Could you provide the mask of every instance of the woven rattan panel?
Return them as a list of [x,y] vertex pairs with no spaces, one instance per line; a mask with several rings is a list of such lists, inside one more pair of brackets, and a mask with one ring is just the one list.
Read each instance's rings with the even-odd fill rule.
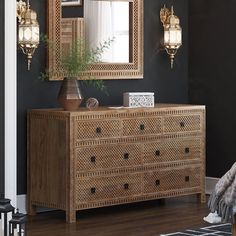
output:
[[164,120],[164,133],[184,132],[191,131],[200,131],[201,129],[201,118],[200,114],[198,115],[179,116],[175,116],[165,117]]
[[126,197],[126,196],[139,195],[141,194],[141,187],[140,183],[142,182],[142,174],[129,174],[131,175],[117,176],[107,176],[96,178],[90,178],[78,179],[76,183],[76,202],[77,204],[85,202],[95,201],[99,201],[105,199],[110,199]]
[[197,138],[193,139],[168,139],[164,141],[162,140],[152,143],[154,142],[144,144],[144,163],[157,163],[169,161],[178,161],[185,160],[183,161],[194,159],[200,159],[201,147],[201,140],[200,138]]
[[144,177],[144,192],[151,193],[155,192],[164,191],[183,189],[186,188],[186,189],[195,187],[200,186],[200,168],[198,167],[193,168],[189,167],[190,168],[176,169],[160,170],[156,172],[150,172],[145,174]]
[[139,135],[156,134],[160,134],[161,132],[161,118],[154,117],[152,118],[142,117],[144,118],[128,119],[124,120],[123,123],[123,134],[124,136],[133,135]]
[[76,155],[77,171],[88,171],[118,167],[124,167],[141,165],[142,161],[142,155],[140,155],[142,152],[142,148],[141,144],[120,144],[116,145],[110,145],[98,146],[82,148],[77,150]]
[[95,138],[112,137],[116,137],[120,135],[120,121],[118,120],[95,120],[91,121],[87,121],[77,122],[76,127],[76,139],[86,139]]

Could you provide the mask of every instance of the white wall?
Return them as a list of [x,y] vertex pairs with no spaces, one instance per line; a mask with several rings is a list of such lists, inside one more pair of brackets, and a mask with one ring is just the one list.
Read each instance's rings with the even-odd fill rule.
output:
[[11,199],[13,206],[17,207],[17,201],[16,197],[17,193],[17,189],[16,184],[17,184],[16,177],[17,152],[16,131],[17,119],[16,121],[17,107],[16,99],[17,91],[17,81],[16,70],[17,72],[16,63],[16,13],[16,0],[5,0],[5,197]]

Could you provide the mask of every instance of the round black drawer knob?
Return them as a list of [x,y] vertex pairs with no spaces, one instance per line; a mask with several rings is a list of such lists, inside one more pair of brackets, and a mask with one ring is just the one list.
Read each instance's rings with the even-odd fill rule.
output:
[[185,123],[184,122],[180,122],[180,127],[185,127]]
[[96,193],[96,188],[94,187],[92,188],[91,189],[91,193],[94,194]]
[[92,163],[95,163],[96,161],[96,157],[94,156],[93,155],[90,159]]
[[185,148],[185,152],[187,155],[190,151],[190,149],[189,148]]
[[161,152],[160,154],[160,150],[156,150],[155,154],[156,156],[160,156]]
[[160,180],[156,180],[155,182],[156,186],[159,186],[160,184]]
[[96,129],[96,133],[99,134],[103,131],[102,130],[101,127],[97,127]]
[[124,185],[124,189],[127,190],[129,189],[129,184],[127,183],[125,184]]
[[145,125],[144,124],[140,124],[140,130],[143,130],[141,131],[145,130]]
[[185,176],[185,182],[189,182],[190,178],[189,176]]
[[129,153],[125,153],[124,155],[124,159],[127,160],[129,159]]

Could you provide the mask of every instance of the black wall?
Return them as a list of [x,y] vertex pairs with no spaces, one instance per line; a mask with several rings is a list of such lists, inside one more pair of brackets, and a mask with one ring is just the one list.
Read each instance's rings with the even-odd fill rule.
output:
[[[4,192],[4,47],[4,33],[1,33],[0,36],[0,199]],[[4,1],[0,1],[0,32],[4,32]]]
[[191,103],[206,104],[207,108],[207,176],[216,177],[221,177],[230,167],[236,161],[235,135],[236,127],[236,111],[235,107],[236,101],[236,95],[235,91],[236,85],[236,72],[235,68],[236,60],[236,33],[234,29],[236,1],[232,0],[225,1],[217,0],[191,0],[189,4],[189,87],[189,98]]
[[[82,91],[85,99],[92,96],[97,98],[101,105],[122,105],[122,96],[123,92],[132,91],[151,91],[155,92],[155,102],[184,103],[188,103],[188,10],[188,0],[144,0],[145,9],[144,16],[144,38],[145,42],[144,47],[144,78],[140,80],[123,80],[105,81],[110,96],[107,96],[96,90],[91,88],[82,87]],[[27,139],[26,126],[26,113],[27,109],[36,108],[49,108],[58,107],[56,100],[57,95],[61,82],[43,82],[38,79],[40,72],[44,70],[46,61],[43,44],[38,48],[33,56],[32,67],[29,73],[27,70],[25,56],[18,52],[18,127],[17,131],[18,135],[18,148],[17,152],[18,156],[18,194],[22,194],[26,193],[26,143]],[[158,50],[162,27],[159,18],[159,13],[160,9],[165,3],[169,6],[174,5],[176,14],[180,16],[183,30],[183,44],[176,57],[175,66],[173,70],[170,69],[170,63],[167,54]],[[46,0],[39,1],[35,0],[31,0],[32,9],[37,11],[41,29],[45,34],[46,14]]]

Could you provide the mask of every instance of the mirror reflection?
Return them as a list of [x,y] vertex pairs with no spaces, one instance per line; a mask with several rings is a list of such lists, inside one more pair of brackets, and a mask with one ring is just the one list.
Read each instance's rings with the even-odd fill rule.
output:
[[[62,6],[61,0],[47,0],[48,18],[48,32],[49,40],[55,44],[56,52],[48,51],[48,69],[60,68],[60,58],[61,52],[64,47],[70,47],[71,43],[83,38],[90,48],[94,48],[100,44],[104,45],[110,39],[114,39],[108,51],[103,55],[102,62],[91,64],[88,69],[84,74],[84,80],[89,76],[95,77],[98,79],[139,79],[143,78],[143,0],[81,0],[79,5],[74,5]],[[58,71],[58,75],[53,75],[49,80],[61,80],[62,77]]]
[[113,38],[113,41],[110,46],[103,54],[101,60],[103,62],[111,62],[120,63],[118,62],[126,63],[130,62],[129,49],[129,17],[129,2],[110,1],[86,0],[84,3],[84,9],[85,35],[86,41],[90,48],[95,48],[100,43],[108,40]]

